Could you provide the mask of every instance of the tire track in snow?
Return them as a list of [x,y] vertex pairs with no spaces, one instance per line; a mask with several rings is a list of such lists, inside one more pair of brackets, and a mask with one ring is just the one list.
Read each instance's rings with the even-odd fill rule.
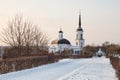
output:
[[88,62],[88,63],[83,64],[83,66],[81,66],[81,67],[76,69],[70,73],[65,75],[66,76],[61,77],[58,79],[56,80],[79,80],[77,79],[82,80],[90,80],[88,79],[84,76],[82,75],[77,75],[81,73],[79,72],[83,70],[88,66],[90,66],[88,65],[94,62],[91,58]]

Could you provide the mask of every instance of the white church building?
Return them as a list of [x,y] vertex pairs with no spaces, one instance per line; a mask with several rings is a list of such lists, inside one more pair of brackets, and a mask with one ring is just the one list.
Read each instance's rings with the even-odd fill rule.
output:
[[53,40],[50,45],[49,48],[49,53],[58,53],[59,52],[60,53],[65,50],[71,50],[73,55],[75,55],[79,54],[82,49],[83,49],[85,40],[84,41],[83,34],[83,30],[81,26],[81,15],[79,15],[79,23],[78,27],[76,31],[76,42],[75,40],[76,44],[75,46],[71,45],[70,41],[63,37],[63,33],[62,29],[60,29],[58,37],[58,40]]

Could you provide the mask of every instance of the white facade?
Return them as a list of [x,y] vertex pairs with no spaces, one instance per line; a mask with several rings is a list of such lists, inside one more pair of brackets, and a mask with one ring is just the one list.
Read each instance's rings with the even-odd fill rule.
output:
[[60,29],[58,37],[58,40],[56,40],[52,41],[49,47],[49,53],[53,53],[60,52],[60,53],[65,50],[71,50],[73,55],[75,55],[79,54],[82,49],[83,49],[84,45],[83,33],[83,29],[81,27],[81,17],[79,14],[79,27],[77,28],[76,39],[76,46],[72,46],[69,41],[70,40],[65,39],[63,36],[63,31]]
[[71,45],[67,44],[59,44],[58,47],[58,51],[59,49],[60,53],[65,50],[71,50]]
[[59,51],[57,45],[58,44],[51,44],[49,47],[49,53],[55,53]]

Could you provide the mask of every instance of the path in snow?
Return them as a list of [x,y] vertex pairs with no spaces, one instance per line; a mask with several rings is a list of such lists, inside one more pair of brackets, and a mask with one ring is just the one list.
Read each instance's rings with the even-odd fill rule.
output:
[[58,79],[59,80],[117,80],[117,78],[116,78],[114,69],[113,69],[111,64],[110,63],[109,59],[103,58],[92,58],[90,63],[86,64],[87,65],[83,67],[83,66],[79,68],[76,70],[75,70],[67,75],[64,76]]
[[9,74],[4,74],[0,75],[0,80],[117,80],[115,76],[115,72],[110,63],[109,59],[103,58],[90,58],[88,59],[64,59],[59,61],[59,62],[46,65],[30,69],[20,71],[16,72],[8,73]]

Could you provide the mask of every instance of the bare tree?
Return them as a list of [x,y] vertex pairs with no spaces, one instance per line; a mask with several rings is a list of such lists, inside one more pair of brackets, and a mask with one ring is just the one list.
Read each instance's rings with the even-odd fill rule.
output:
[[24,25],[23,27],[24,24],[22,20],[22,16],[20,16],[16,15],[15,18],[8,22],[7,30],[6,28],[4,29],[3,30],[1,37],[2,35],[2,41],[7,44],[15,48],[17,48],[19,54],[21,54],[21,49],[24,43],[23,44],[24,38],[23,39],[24,31],[23,32]]
[[20,56],[22,52],[23,51],[21,51],[23,47],[28,51],[25,53],[29,53],[30,46],[31,47],[37,46],[37,48],[42,45],[42,46],[47,45],[48,41],[46,34],[42,34],[44,33],[38,28],[39,26],[34,25],[31,23],[23,20],[23,17],[19,15],[16,15],[12,20],[8,22],[7,28],[3,29],[3,32],[1,33],[2,39],[2,41],[8,45],[12,46],[13,48],[17,48],[17,54],[18,52]]
[[34,43],[35,47],[36,45],[37,52],[37,54],[39,50],[43,50],[43,47],[47,46],[48,42],[49,41],[47,35],[46,37],[46,33],[43,33],[41,30],[41,33],[37,27],[35,29],[36,34],[35,32]]

